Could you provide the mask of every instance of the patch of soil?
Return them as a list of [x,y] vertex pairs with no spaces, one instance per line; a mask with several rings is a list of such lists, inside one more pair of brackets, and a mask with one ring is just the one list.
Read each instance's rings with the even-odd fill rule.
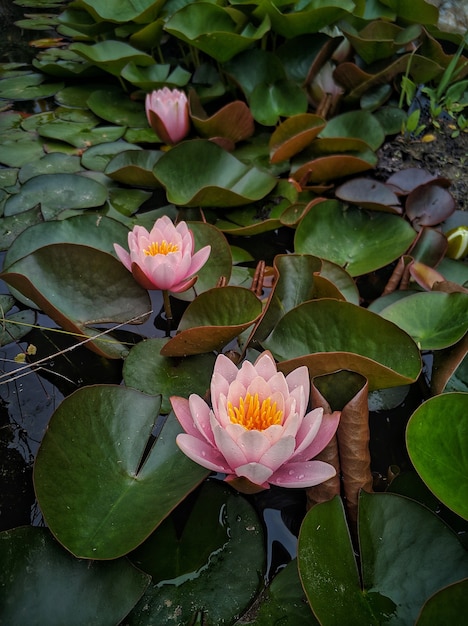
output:
[[[432,174],[444,177],[452,181],[449,189],[455,200],[457,209],[468,211],[468,132],[462,132],[455,138],[450,137],[453,131],[448,122],[442,121],[440,129],[432,129],[420,137],[415,138],[409,136],[399,135],[391,141],[384,144],[377,153],[379,161],[375,170],[375,177],[384,183],[395,172],[412,167],[418,167],[426,170]],[[428,141],[423,139],[431,134],[435,139]]]

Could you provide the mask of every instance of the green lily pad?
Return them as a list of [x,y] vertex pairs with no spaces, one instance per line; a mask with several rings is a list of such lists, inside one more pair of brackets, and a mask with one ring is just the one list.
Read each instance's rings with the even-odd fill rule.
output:
[[417,472],[432,492],[448,507],[466,520],[468,520],[468,457],[467,452],[468,416],[468,393],[444,393],[444,394],[430,398],[415,411],[408,422],[406,440],[409,454]]
[[92,92],[87,100],[87,104],[94,114],[107,121],[120,126],[146,127],[148,124],[145,112],[144,103],[132,100],[124,93],[122,89],[109,87],[105,89],[100,89]]
[[146,54],[124,42],[109,40],[105,40],[92,45],[88,45],[83,43],[71,43],[69,49],[80,55],[93,64],[115,76],[119,76],[123,68],[131,61],[143,66],[147,65],[151,65],[155,62],[150,55]]
[[46,77],[42,74],[36,73],[26,73],[23,75],[4,79],[0,81],[0,98],[10,99],[16,101],[21,101],[34,100],[53,96],[56,92],[63,88],[63,83],[49,83],[45,82]]
[[[80,340],[88,335],[93,337],[98,333],[91,326],[102,323],[123,324],[131,320],[142,322],[147,318],[151,309],[148,293],[137,284],[132,276],[116,258],[111,255],[89,246],[65,243],[58,243],[42,247],[13,263],[2,273],[1,278],[32,301],[64,329],[76,334]],[[106,335],[85,344],[99,354],[112,358],[119,358],[129,350]]]
[[192,46],[201,50],[222,64],[248,48],[255,42],[262,38],[270,30],[270,21],[266,16],[256,28],[250,21],[245,25],[245,15],[231,6],[228,10],[223,7],[209,2],[199,2],[192,4],[187,4],[174,13],[165,23],[164,30]]
[[162,156],[156,164],[153,171],[156,177],[166,189],[168,201],[180,206],[219,206],[226,207],[237,206],[261,199],[271,191],[277,182],[273,176],[255,167],[249,167],[212,142],[204,140],[194,140],[180,143]]
[[0,163],[8,167],[21,167],[30,162],[40,159],[44,154],[44,148],[43,143],[34,132],[18,131],[13,132],[2,132],[0,136],[0,141],[3,149],[0,153]]
[[74,78],[78,77],[83,78],[93,76],[101,72],[96,67],[75,53],[68,49],[54,48],[50,48],[40,52],[32,62],[33,66],[40,71],[56,78]]
[[81,160],[82,165],[89,170],[92,170],[104,172],[108,164],[117,155],[128,151],[143,150],[138,146],[121,140],[120,141],[105,143],[92,146],[83,153]]
[[327,124],[320,134],[320,138],[356,138],[361,139],[367,143],[373,150],[377,150],[385,140],[385,134],[380,123],[374,115],[367,111],[351,111],[333,117]]
[[20,192],[8,199],[5,205],[5,216],[11,216],[28,210],[39,204],[46,219],[51,219],[66,209],[83,209],[101,206],[107,200],[107,189],[98,182],[84,176],[69,174],[43,174],[27,180],[21,188]]
[[97,144],[116,141],[124,135],[126,128],[117,126],[97,126],[97,122],[75,122],[65,121],[57,119],[40,127],[38,131],[41,137],[62,141],[68,143],[77,148],[85,148]]
[[81,389],[66,398],[52,416],[37,455],[34,468],[34,481],[37,497],[47,524],[57,539],[77,557],[95,559],[113,559],[126,554],[141,544],[178,503],[201,482],[208,472],[188,459],[176,446],[175,437],[182,430],[174,416],[168,417],[147,455],[145,451],[158,416],[160,397],[148,396],[134,389],[111,385],[97,385]]
[[48,174],[72,174],[77,173],[83,169],[80,162],[80,158],[75,155],[65,155],[58,153],[51,153],[43,156],[38,160],[33,161],[23,165],[19,173],[19,181],[24,184],[28,180],[36,176]]
[[[262,526],[252,506],[241,496],[218,482],[211,481],[204,484],[198,494],[193,507],[188,514],[184,511],[184,525],[182,531],[178,530],[177,518],[169,517],[131,557],[133,562],[152,576],[152,583],[138,605],[126,619],[131,626],[142,626],[152,622],[162,626],[174,624],[174,607],[177,607],[177,624],[201,623],[200,619],[209,624],[234,624],[250,605],[258,593],[265,567],[265,561]],[[229,593],[219,594],[219,580],[229,580]]]
[[334,180],[348,176],[355,175],[373,168],[377,163],[377,156],[371,151],[351,153],[333,154],[325,156],[310,158],[307,151],[295,159],[291,170],[292,178],[303,185],[307,183],[312,185],[315,184],[322,185]]
[[315,618],[305,596],[299,577],[296,558],[279,571],[262,595],[258,610],[254,619],[246,622],[247,625],[258,626],[270,626],[274,624],[283,624],[287,626],[319,626],[319,622]]
[[7,250],[21,233],[32,225],[42,222],[43,218],[40,207],[35,207],[14,216],[0,218],[0,250]]
[[171,65],[165,64],[155,64],[148,66],[141,67],[133,62],[130,62],[122,69],[121,76],[132,84],[147,92],[163,87],[178,88],[185,86],[190,81],[191,73],[179,66],[170,72]]
[[107,176],[123,184],[149,188],[160,187],[160,183],[153,172],[155,166],[164,153],[157,150],[132,150],[117,153],[108,163],[104,171]]
[[207,245],[211,246],[210,256],[207,261],[197,274],[198,278],[193,288],[177,294],[176,297],[182,300],[193,300],[197,295],[215,287],[221,278],[225,279],[227,285],[231,277],[232,267],[232,258],[230,246],[222,232],[213,225],[207,223],[188,221],[188,225],[194,236],[195,246],[196,251]]
[[65,623],[70,626],[86,624],[90,626],[110,626],[121,622],[143,594],[149,582],[149,576],[137,569],[126,558],[105,562],[77,560],[60,546],[54,539],[48,529],[28,526],[5,531],[0,534],[0,556],[2,563],[0,582],[3,597],[0,612],[0,621],[11,626],[47,624],[51,626],[59,626]]
[[109,20],[113,22],[117,22],[124,23],[134,21],[139,22],[152,21],[157,15],[163,3],[161,1],[149,0],[80,0],[80,5],[88,11],[93,16],[96,21]]
[[328,200],[314,206],[301,221],[296,231],[295,240],[295,253],[312,253],[344,267],[351,277],[369,273],[390,263],[404,253],[416,237],[416,233],[406,221],[395,215],[376,211],[371,214],[354,207],[346,207],[335,200]]
[[442,589],[432,596],[425,604],[416,622],[416,626],[432,626],[437,623],[456,623],[460,617],[468,612],[468,580],[465,579]]
[[410,335],[422,350],[439,350],[452,345],[462,338],[468,329],[468,294],[461,293],[424,292],[414,294],[406,298],[400,299],[394,302],[380,311],[381,316],[397,325]]
[[184,356],[198,354],[215,350],[220,350],[255,322],[262,309],[261,302],[253,292],[242,287],[228,286],[208,290],[198,296],[187,308],[180,321],[177,334],[165,344],[161,351],[163,356]]
[[[447,585],[468,577],[468,555],[454,533],[427,508],[409,499],[390,493],[369,494],[362,491],[360,496],[358,526],[362,579],[361,583],[342,503],[339,497],[313,507],[306,516],[301,528],[298,547],[298,563],[301,579],[309,602],[320,623],[359,626],[363,624],[414,624],[421,609],[430,596]],[[405,584],[401,584],[403,572]]]
[[288,3],[280,2],[261,2],[255,12],[262,16],[266,14],[271,20],[272,26],[272,30],[288,39],[303,34],[316,33],[325,27],[329,27],[335,22],[343,18],[347,13],[351,13],[355,7],[355,3],[348,0],[334,0],[325,4],[320,0],[307,0],[291,7]]
[[153,338],[141,342],[132,347],[124,362],[123,373],[123,378],[126,385],[151,395],[158,393],[162,395],[161,413],[167,413],[171,412],[170,395],[185,396],[189,393],[195,393],[203,397],[206,393],[210,386],[212,372],[214,367],[215,357],[214,353],[205,354],[187,357],[183,359],[166,357],[160,354],[162,348],[167,343],[167,339]]
[[420,354],[416,345],[409,336],[395,325],[379,316],[349,302],[330,299],[323,299],[303,303],[287,313],[281,318],[268,339],[262,342],[263,347],[270,350],[279,362],[282,370],[290,371],[299,365],[308,364],[311,376],[317,376],[341,369],[357,372],[368,378],[370,390],[407,384],[417,379],[421,366]]

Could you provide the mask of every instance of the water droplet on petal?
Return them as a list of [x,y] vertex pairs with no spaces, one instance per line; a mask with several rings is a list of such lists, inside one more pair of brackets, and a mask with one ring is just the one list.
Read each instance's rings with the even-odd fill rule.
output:
[[294,474],[294,470],[289,470],[288,474],[291,476]]
[[202,457],[206,457],[206,452],[204,451],[201,452]]
[[300,480],[302,480],[306,477],[305,476],[304,474],[300,474],[296,477]]

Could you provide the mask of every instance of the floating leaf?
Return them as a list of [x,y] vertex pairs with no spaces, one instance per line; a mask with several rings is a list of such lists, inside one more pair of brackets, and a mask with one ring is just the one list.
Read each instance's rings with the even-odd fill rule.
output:
[[366,274],[388,264],[403,254],[415,239],[416,234],[409,224],[396,215],[382,212],[375,212],[371,214],[354,207],[345,207],[335,200],[328,200],[313,206],[300,223],[296,231],[295,240],[295,253],[311,253],[340,265],[352,276]]
[[15,300],[12,296],[6,295],[0,295],[0,347],[19,340],[30,332],[32,326],[35,322],[36,318],[36,312],[29,310],[25,310],[9,313],[10,309],[15,305]]
[[59,626],[65,623],[69,626],[110,626],[121,622],[140,598],[148,584],[149,577],[131,564],[126,558],[103,562],[78,560],[61,547],[54,539],[48,529],[28,526],[1,532],[0,537],[0,555],[2,566],[0,577],[3,598],[0,610],[0,619],[3,623],[16,626],[27,623]]
[[467,613],[468,609],[468,581],[466,579],[447,586],[442,589],[432,596],[425,604],[416,622],[416,626],[432,626],[438,622],[455,623],[459,620],[460,616]]
[[50,220],[65,209],[83,209],[100,206],[107,200],[107,189],[95,180],[82,176],[70,174],[43,174],[30,179],[21,187],[21,191],[10,198],[5,205],[5,216],[11,216],[28,210],[40,203],[43,214]]
[[132,387],[150,395],[161,394],[162,398],[161,413],[169,413],[171,409],[169,399],[171,395],[186,397],[191,393],[195,393],[203,397],[209,388],[216,355],[212,353],[187,357],[183,359],[162,356],[160,352],[168,340],[159,338],[152,338],[141,342],[133,347],[124,361],[123,378],[127,386]]
[[[423,605],[430,596],[446,585],[468,577],[468,557],[463,547],[451,530],[427,508],[409,499],[390,493],[369,494],[362,492],[360,498],[358,527],[362,576],[362,586],[340,498],[314,506],[307,515],[301,527],[298,548],[298,563],[300,575],[309,603],[321,624],[345,624],[349,626],[391,623],[414,624]],[[405,571],[405,584],[401,585],[401,574]]]
[[[241,496],[218,482],[210,481],[203,485],[189,514],[184,510],[184,525],[182,531],[178,531],[177,517],[167,519],[145,543],[131,557],[133,562],[152,576],[152,583],[141,601],[127,619],[131,626],[143,626],[153,622],[163,626],[173,623],[174,607],[177,607],[177,624],[188,624],[202,616],[205,622],[211,624],[232,624],[243,614],[258,593],[260,581],[264,574],[265,563],[262,526],[252,506]],[[229,593],[219,595],[218,581],[229,579]]]
[[309,145],[324,127],[326,123],[324,119],[318,115],[305,113],[301,115],[296,115],[286,120],[279,125],[272,134],[269,142],[271,161],[274,163],[289,159]]
[[111,40],[109,39],[92,45],[88,45],[83,43],[72,43],[68,48],[75,52],[100,68],[110,73],[115,76],[119,76],[125,65],[131,61],[143,66],[147,65],[151,65],[155,62],[151,56],[139,50],[124,42]]
[[161,350],[161,354],[165,356],[184,356],[209,352],[213,350],[220,350],[255,322],[256,318],[260,315],[262,307],[260,301],[252,291],[241,287],[227,286],[206,291],[198,296],[188,307],[184,313],[179,325],[178,332]]
[[207,2],[200,2],[193,4],[187,4],[174,13],[165,23],[164,29],[177,38],[201,50],[222,64],[248,48],[267,33],[270,27],[270,22],[268,18],[264,18],[257,28],[248,22],[244,28],[245,15],[232,7],[228,10],[221,6]]
[[155,166],[164,153],[157,150],[134,150],[130,151],[119,152],[111,159],[103,172],[112,179],[127,185],[152,188],[161,186],[153,171]]
[[468,521],[468,459],[466,453],[466,447],[468,428],[468,393],[446,393],[430,398],[415,411],[408,422],[406,440],[409,454],[417,472],[429,488],[444,504]]
[[414,294],[393,303],[379,312],[381,316],[397,325],[410,335],[422,350],[438,350],[454,344],[461,339],[468,329],[468,294],[462,293],[446,293],[434,291]]
[[276,183],[276,179],[268,173],[246,165],[212,142],[204,140],[194,140],[180,143],[158,160],[153,170],[156,177],[166,189],[168,201],[180,206],[219,206],[226,207],[242,205],[263,198],[272,190]]
[[406,214],[414,226],[419,229],[422,226],[432,226],[440,223],[449,217],[455,210],[455,201],[452,195],[444,188],[435,184],[429,183],[418,187],[409,194],[406,200],[405,206]]
[[[82,245],[60,243],[42,247],[11,264],[0,277],[32,301],[63,328],[77,335],[80,340],[87,334],[93,337],[96,333],[90,325],[109,322],[119,324],[132,320],[142,322],[149,316],[150,304],[148,293],[137,284],[131,275],[116,258],[97,249]],[[124,346],[114,343],[108,335],[86,344],[99,354],[112,358],[120,358],[128,349]]]
[[77,557],[93,559],[114,559],[129,552],[141,544],[178,503],[201,482],[208,472],[188,459],[176,446],[175,437],[182,430],[174,416],[168,417],[147,455],[144,450],[151,440],[151,433],[158,416],[160,399],[129,388],[111,385],[97,385],[81,389],[66,398],[52,416],[37,455],[34,468],[34,482],[37,496],[46,522],[57,539]]
[[114,124],[121,126],[146,127],[148,124],[145,112],[144,103],[135,101],[129,98],[121,89],[108,87],[105,89],[99,89],[92,92],[87,100],[87,104],[93,113],[103,119]]
[[419,375],[421,364],[419,350],[410,337],[395,325],[377,315],[351,303],[332,299],[323,299],[303,303],[290,311],[283,316],[267,340],[263,342],[264,348],[271,350],[277,360],[282,362],[280,366],[282,370],[288,372],[300,365],[307,364],[312,377],[343,369],[360,373],[368,379],[370,390],[400,385],[414,382]]
[[352,203],[366,209],[385,211],[392,213],[401,214],[402,210],[397,196],[386,184],[373,180],[358,177],[346,182],[337,188],[335,192],[336,197],[343,201]]
[[52,96],[58,91],[64,87],[63,83],[50,83],[44,82],[46,77],[42,74],[36,73],[25,73],[24,75],[9,78],[5,78],[0,81],[0,98],[10,99],[17,101],[35,100]]

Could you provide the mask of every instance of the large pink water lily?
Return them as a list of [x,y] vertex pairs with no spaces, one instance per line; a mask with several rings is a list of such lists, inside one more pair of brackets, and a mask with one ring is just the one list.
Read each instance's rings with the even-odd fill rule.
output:
[[147,118],[150,125],[162,141],[168,144],[174,144],[180,141],[188,134],[190,126],[187,95],[181,91],[165,87],[147,94],[145,102],[145,106]]
[[211,383],[211,408],[199,395],[193,394],[188,398],[171,397],[172,407],[185,433],[177,435],[177,445],[190,459],[210,470],[227,474],[226,480],[235,482],[239,478],[263,489],[271,484],[287,487],[310,487],[335,476],[335,469],[329,464],[312,459],[329,443],[339,424],[339,411],[325,416],[321,407],[306,413],[309,398],[310,384],[307,366],[299,367],[285,377],[277,368],[271,353],[267,351],[261,354],[254,364],[244,361],[240,369],[228,358],[222,354],[217,357]]
[[195,275],[208,259],[211,250],[211,246],[205,246],[194,254],[194,235],[185,222],[179,222],[176,227],[168,216],[163,216],[156,221],[150,232],[142,226],[135,226],[128,236],[129,253],[120,244],[114,244],[114,248],[120,260],[128,270],[132,272],[136,280],[146,289],[158,289],[166,291],[179,292],[185,291],[191,287],[197,279]]

